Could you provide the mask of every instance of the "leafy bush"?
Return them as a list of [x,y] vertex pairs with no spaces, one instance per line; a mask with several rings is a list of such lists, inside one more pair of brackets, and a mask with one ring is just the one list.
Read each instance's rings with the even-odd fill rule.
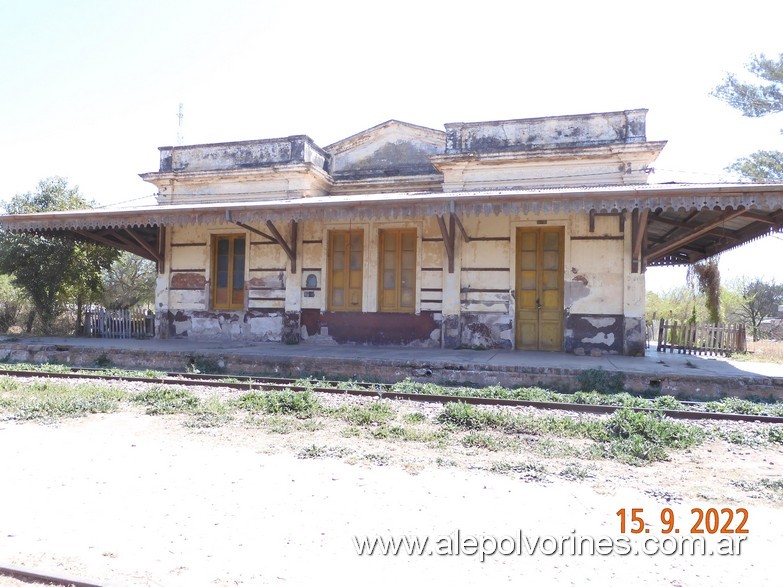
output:
[[768,434],[769,441],[776,443],[783,444],[783,428],[778,427],[774,427],[769,429]]

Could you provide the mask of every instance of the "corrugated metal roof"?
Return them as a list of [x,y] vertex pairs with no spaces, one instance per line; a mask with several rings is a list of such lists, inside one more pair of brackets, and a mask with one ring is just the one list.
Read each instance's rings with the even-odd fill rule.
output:
[[643,209],[648,208],[678,211],[745,207],[771,211],[783,208],[783,184],[651,184],[453,192],[406,192],[362,195],[337,195],[307,198],[192,204],[177,204],[0,216],[0,226],[13,230],[91,229],[159,225],[214,224],[232,220],[251,222],[260,218],[276,221],[318,219],[364,219],[397,218],[443,214],[451,211],[467,215],[554,213],[591,210],[602,211]]

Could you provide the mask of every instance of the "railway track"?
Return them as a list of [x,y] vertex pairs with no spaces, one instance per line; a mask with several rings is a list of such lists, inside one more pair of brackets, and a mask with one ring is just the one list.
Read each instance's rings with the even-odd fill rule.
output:
[[228,388],[251,391],[270,391],[287,389],[293,391],[309,390],[318,393],[371,397],[434,403],[460,402],[474,405],[532,407],[537,409],[571,411],[578,413],[610,414],[622,408],[640,412],[659,413],[672,418],[691,420],[723,420],[783,424],[783,416],[741,414],[701,410],[704,402],[681,401],[682,404],[692,409],[680,410],[640,407],[539,401],[458,395],[413,393],[394,390],[391,385],[365,382],[351,382],[351,387],[339,387],[346,382],[334,381],[320,381],[321,385],[311,386],[296,385],[297,379],[276,377],[233,376],[187,373],[166,373],[161,377],[149,377],[121,375],[108,375],[97,369],[76,368],[68,372],[52,372],[28,370],[0,369],[0,376],[17,377],[32,377],[56,379],[84,379],[108,381],[128,381],[157,384]]

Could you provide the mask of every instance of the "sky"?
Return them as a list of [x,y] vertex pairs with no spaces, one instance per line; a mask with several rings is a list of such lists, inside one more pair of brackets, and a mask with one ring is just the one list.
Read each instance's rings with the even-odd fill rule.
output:
[[[160,146],[176,144],[180,130],[186,145],[308,134],[321,147],[392,118],[441,130],[448,123],[648,108],[647,139],[668,141],[650,181],[712,182],[733,180],[724,168],[737,158],[759,149],[783,149],[783,114],[748,120],[709,94],[728,72],[742,73],[752,54],[763,52],[773,56],[783,53],[783,3],[754,0],[708,8],[706,4],[664,0],[653,4],[600,0],[571,2],[398,0],[390,4],[361,1],[191,0],[1,0],[0,17],[0,201],[34,189],[40,179],[61,174],[99,205],[152,204],[155,187],[140,180],[138,173],[158,170]],[[721,257],[724,280],[756,275],[783,281],[783,264],[769,261],[783,258],[783,239],[769,238]],[[685,282],[683,270],[649,269],[647,287],[660,292]],[[182,127],[177,116],[180,102],[183,106]]]

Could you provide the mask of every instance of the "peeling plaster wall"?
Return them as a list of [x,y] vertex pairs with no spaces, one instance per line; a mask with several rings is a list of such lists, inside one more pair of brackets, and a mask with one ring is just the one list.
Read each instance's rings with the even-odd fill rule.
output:
[[[262,243],[262,238],[250,234],[235,225],[226,224],[213,226],[193,225],[170,228],[167,249],[169,261],[166,265],[166,272],[158,277],[156,299],[161,337],[183,337],[247,339],[266,341],[278,341],[283,340],[285,321],[286,256]],[[212,310],[210,300],[211,273],[210,252],[212,235],[245,234],[247,239],[245,273],[247,311]]]
[[514,321],[513,272],[511,238],[511,223],[509,217],[493,216],[479,216],[462,219],[466,232],[471,238],[470,242],[460,242],[461,251],[460,266],[460,346],[468,348],[512,348],[514,343]]
[[[588,214],[574,214],[522,216],[468,216],[461,219],[471,240],[466,243],[458,232],[455,242],[455,271],[450,274],[442,235],[435,217],[400,221],[322,222],[299,222],[297,274],[290,273],[290,262],[280,246],[230,225],[175,227],[169,234],[167,271],[158,278],[158,306],[163,336],[195,336],[333,344],[351,341],[370,344],[387,343],[473,348],[515,348],[516,231],[519,226],[563,226],[565,230],[564,273],[564,351],[639,354],[644,348],[644,275],[630,274],[630,222],[622,233],[617,216],[596,217],[594,231],[590,232]],[[416,312],[411,315],[378,314],[378,231],[393,228],[412,228],[417,231]],[[330,230],[363,230],[364,252],[362,311],[349,314],[328,312],[328,235]],[[210,310],[210,247],[212,234],[246,234],[248,245],[246,263],[246,312]],[[288,226],[280,226],[283,236],[288,238]]]

